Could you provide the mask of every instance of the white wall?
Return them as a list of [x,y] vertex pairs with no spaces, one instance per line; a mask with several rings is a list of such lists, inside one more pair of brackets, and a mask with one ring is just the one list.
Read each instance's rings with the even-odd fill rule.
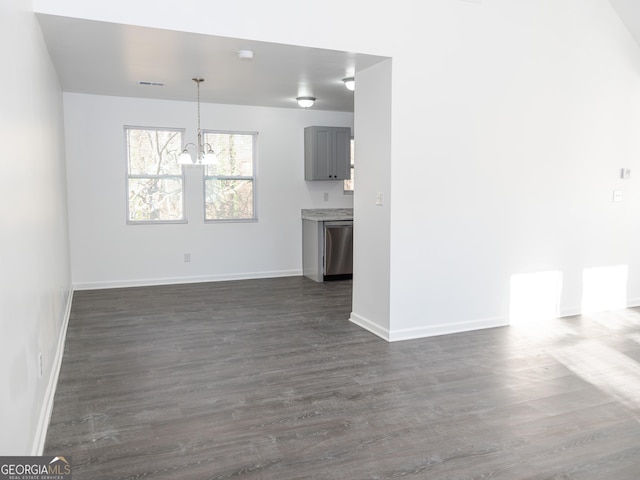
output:
[[[640,169],[640,95],[638,47],[606,0],[479,1],[439,0],[424,2],[401,0],[371,8],[369,2],[326,0],[310,22],[294,22],[285,13],[299,9],[293,0],[218,2],[166,2],[166,9],[152,8],[155,2],[84,2],[80,0],[33,0],[42,12],[174,29],[392,56],[390,221],[389,318],[378,322],[382,330],[388,323],[391,340],[506,324],[509,320],[512,276],[554,270],[563,276],[558,312],[573,313],[581,311],[584,268],[627,265],[627,303],[639,304],[640,288],[638,219],[640,200],[636,192]],[[374,216],[362,215],[359,228],[373,231]],[[622,182],[617,174],[621,167],[633,168],[634,178]],[[626,201],[614,205],[611,201],[613,189],[624,190]],[[365,131],[368,120],[355,112],[356,124]],[[357,139],[361,151],[372,140]]]
[[[391,153],[391,85],[392,60],[388,60],[358,73],[358,87],[355,94],[355,109],[357,113],[355,127],[356,182],[354,196],[354,277],[351,321],[388,339],[390,335],[390,306],[389,302],[390,282],[390,255],[391,183],[389,158]],[[378,194],[382,195],[382,205],[377,205]]]
[[[513,275],[553,271],[563,276],[558,313],[572,314],[581,312],[584,268],[629,265],[627,300],[630,305],[640,304],[640,232],[637,225],[640,212],[640,136],[640,59],[638,47],[606,0],[567,0],[536,2],[488,1],[446,9],[440,2],[431,9],[427,26],[418,17],[405,31],[414,32],[420,27],[429,32],[423,42],[405,42],[405,55],[394,57],[392,185],[393,198],[391,328],[398,339],[508,324],[513,293],[510,287]],[[529,309],[546,300],[544,289],[531,293]],[[622,166],[639,173],[630,180],[619,180]],[[613,189],[624,190],[625,201],[617,205],[612,202]],[[412,90],[414,85],[424,85],[417,105]],[[429,112],[417,118],[416,111]]]
[[[113,97],[64,93],[73,280],[75,288],[87,288],[294,275],[301,275],[302,267],[300,209],[305,208],[332,208],[353,206],[353,195],[343,195],[343,183],[338,181],[304,182],[303,128],[310,125],[353,126],[353,114],[307,110],[201,104],[202,129],[213,129],[258,132],[257,186],[257,222],[204,224],[202,167],[186,167],[185,187],[188,224],[166,225],[126,225],[126,155],[123,125],[186,128],[186,141],[195,142],[197,112],[196,103]],[[191,253],[191,263],[184,263],[184,253]],[[330,201],[324,202],[324,193],[328,193]]]
[[[47,423],[60,352],[61,341],[70,302],[70,284],[62,122],[62,98],[59,86],[29,2],[22,0],[4,0],[0,5],[0,57],[3,63],[3,72],[0,76],[0,142],[3,146],[3,158],[0,164],[0,226],[0,378],[0,455],[26,455],[38,453],[44,439],[44,427]],[[43,376],[39,373],[38,356],[41,351],[43,358]]]

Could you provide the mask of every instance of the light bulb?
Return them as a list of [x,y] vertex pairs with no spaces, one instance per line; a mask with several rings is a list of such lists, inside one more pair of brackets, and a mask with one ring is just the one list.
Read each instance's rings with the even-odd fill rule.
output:
[[204,155],[202,159],[202,164],[209,165],[217,164],[218,163],[218,159],[216,155],[213,151],[214,150],[208,150]]
[[353,77],[347,77],[342,80],[344,83],[346,88],[350,90],[350,91],[354,91],[355,89],[355,78]]
[[298,103],[299,106],[303,108],[308,108],[312,106],[316,100],[316,98],[314,97],[309,96],[306,96],[302,97],[297,97],[296,99]]
[[193,164],[193,161],[191,156],[187,150],[188,149],[184,149],[178,158],[178,163],[182,165],[188,165]]

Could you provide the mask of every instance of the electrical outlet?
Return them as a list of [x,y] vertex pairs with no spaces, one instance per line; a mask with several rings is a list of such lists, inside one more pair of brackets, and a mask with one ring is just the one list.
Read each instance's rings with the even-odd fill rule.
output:
[[191,254],[189,253],[184,253],[184,262],[187,263],[191,262]]
[[623,192],[621,191],[614,191],[613,194],[613,202],[622,202],[623,200]]
[[328,202],[329,200],[329,194],[328,192],[324,192],[324,202]]

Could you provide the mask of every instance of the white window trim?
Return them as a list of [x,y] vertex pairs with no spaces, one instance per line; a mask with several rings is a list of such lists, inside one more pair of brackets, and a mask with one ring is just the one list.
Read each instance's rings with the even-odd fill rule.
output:
[[[215,130],[203,129],[203,138],[204,134],[253,135],[252,150],[252,166],[253,176],[234,176],[224,175],[210,176],[206,174],[206,166],[203,170],[203,181],[202,185],[203,191],[203,208],[204,224],[235,223],[254,223],[258,222],[258,215],[257,194],[258,190],[257,171],[257,157],[258,131]],[[207,219],[206,200],[206,185],[207,179],[215,179],[248,180],[252,180],[253,184],[253,191],[252,206],[253,218],[223,219]]]
[[[158,224],[162,225],[171,224],[184,224],[188,223],[186,205],[186,179],[184,169],[181,168],[181,175],[129,175],[129,162],[127,136],[127,131],[130,129],[180,132],[180,145],[184,145],[185,128],[159,127],[153,127],[134,125],[124,125],[123,134],[124,134],[125,182],[126,225],[154,225]],[[179,220],[130,220],[129,187],[129,179],[141,178],[180,178],[182,181],[182,214],[183,218]]]
[[[343,181],[343,194],[346,195],[351,195],[355,194],[353,189],[349,190],[345,188],[344,188],[346,181]],[[351,146],[352,150],[355,150],[355,141],[353,135],[351,138],[352,144]],[[355,170],[355,160],[354,158],[354,162],[350,162],[350,172],[352,168],[353,169]],[[354,187],[355,189],[355,184]]]

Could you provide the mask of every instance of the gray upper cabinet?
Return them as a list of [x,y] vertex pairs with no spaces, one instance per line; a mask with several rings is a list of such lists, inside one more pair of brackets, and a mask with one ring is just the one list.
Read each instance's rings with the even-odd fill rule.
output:
[[342,180],[350,178],[350,151],[351,129],[347,127],[310,126],[305,128],[304,134],[305,156],[305,180]]

